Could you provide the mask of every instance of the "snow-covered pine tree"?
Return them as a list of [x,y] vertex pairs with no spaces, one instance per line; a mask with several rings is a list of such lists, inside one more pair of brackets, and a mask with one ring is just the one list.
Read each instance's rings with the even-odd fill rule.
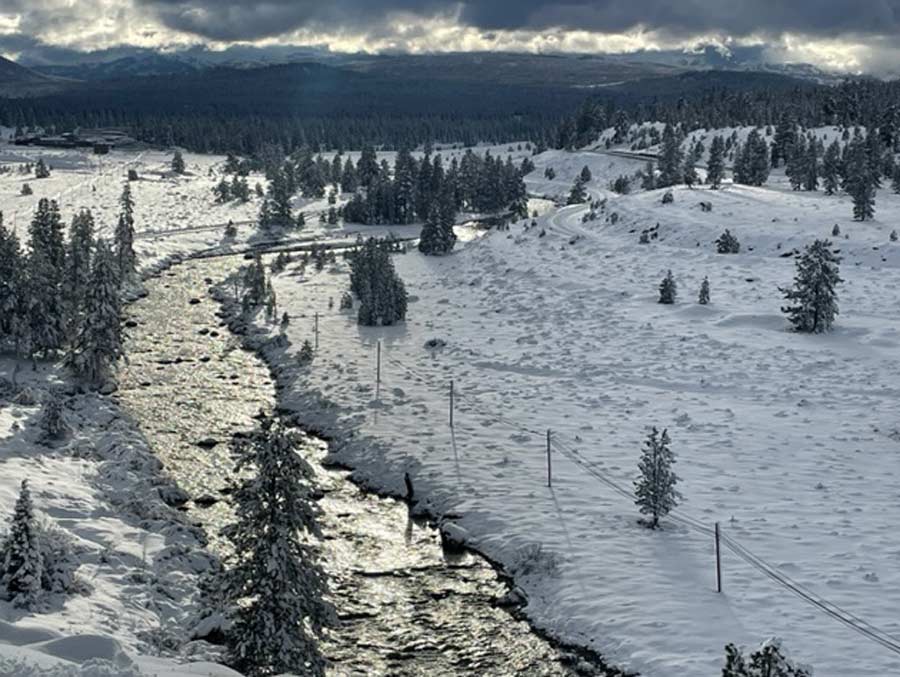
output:
[[137,258],[134,248],[135,231],[134,226],[134,202],[131,190],[130,184],[126,183],[120,198],[120,213],[114,234],[115,254],[121,283],[130,279],[135,275],[137,268]]
[[171,168],[174,173],[180,175],[185,173],[186,167],[184,159],[182,155],[181,151],[176,149],[174,152],[173,157],[171,161]]
[[0,585],[5,593],[6,598],[17,606],[31,608],[36,604],[40,594],[43,565],[32,500],[27,480],[23,480],[13,513],[9,531],[3,541],[0,556]]
[[268,287],[268,283],[264,266],[260,254],[257,252],[254,256],[253,262],[243,270],[243,286],[244,290],[242,298],[242,305],[245,312],[249,310],[257,307],[265,303]]
[[737,238],[727,229],[716,241],[717,253],[722,254],[736,254],[740,253],[740,244]]
[[682,182],[683,176],[683,154],[681,148],[681,140],[674,126],[666,123],[662,137],[662,142],[658,162],[660,172],[657,183],[660,188],[673,186]]
[[677,297],[677,284],[672,274],[672,270],[669,270],[666,276],[660,284],[659,289],[659,304],[674,304]]
[[112,252],[104,240],[100,239],[97,243],[88,289],[84,304],[84,311],[77,336],[67,356],[67,365],[78,375],[93,385],[101,385],[108,378],[116,363],[124,354],[123,345],[119,271]]
[[585,189],[585,185],[580,176],[575,181],[567,199],[567,205],[572,205],[581,204],[587,201],[587,193]]
[[589,183],[592,179],[592,174],[588,166],[586,164],[581,171],[579,177],[584,184]]
[[789,289],[779,288],[788,302],[794,304],[781,308],[797,332],[822,333],[830,330],[838,311],[836,286],[842,282],[839,273],[840,258],[831,251],[831,242],[827,240],[817,240],[806,248],[804,253],[797,262],[797,269],[793,288]]
[[641,514],[649,516],[648,527],[654,530],[659,524],[659,520],[664,517],[677,506],[682,497],[675,488],[679,479],[672,469],[675,459],[674,455],[669,446],[670,440],[666,429],[660,434],[657,428],[653,427],[645,442],[639,465],[640,477],[635,483],[636,504],[640,510]]
[[795,142],[798,140],[797,125],[792,113],[786,110],[781,116],[777,125],[775,132],[771,150],[771,166],[777,168],[781,159],[789,160],[793,154]]
[[845,150],[845,157],[843,165],[843,188],[852,197],[854,218],[863,221],[874,218],[876,182],[872,174],[872,170],[865,142],[861,134],[857,128],[850,143]]
[[216,186],[213,187],[213,191],[216,203],[223,204],[229,202],[232,198],[232,187],[225,177],[223,177]]
[[416,162],[407,148],[401,148],[397,155],[394,168],[394,193],[395,207],[398,223],[405,224],[413,223],[416,219],[416,201],[415,197],[417,172]]
[[761,186],[765,184],[768,179],[770,171],[769,154],[768,145],[764,138],[760,135],[758,129],[753,129],[748,136],[749,172],[750,180],[750,184],[756,186]]
[[721,185],[725,172],[724,158],[725,150],[725,146],[723,138],[717,135],[713,140],[711,144],[707,166],[707,181],[710,187],[717,190]]
[[20,324],[24,319],[21,313],[26,272],[24,267],[25,262],[18,239],[15,233],[5,227],[2,213],[0,213],[0,345],[5,341],[15,342],[15,338]]
[[835,139],[828,147],[823,158],[822,169],[822,176],[826,195],[832,195],[838,191],[840,187],[840,177],[842,172],[841,165],[841,153],[839,140]]
[[47,398],[44,402],[39,423],[41,429],[45,440],[58,440],[66,436],[68,429],[63,413],[62,399],[60,393],[55,390],[51,390],[48,394]]
[[708,277],[705,277],[701,285],[699,293],[698,303],[702,305],[708,305],[710,301],[710,287]]
[[39,353],[46,357],[62,347],[65,334],[64,319],[65,315],[62,294],[62,278],[64,270],[65,252],[60,215],[55,201],[41,199],[30,226],[31,251],[26,260],[25,268],[27,272],[23,306],[27,329],[22,331],[27,337],[30,355],[34,358]]
[[437,201],[433,203],[431,211],[422,229],[419,244],[419,249],[423,254],[441,256],[451,253],[456,242],[457,238],[453,228],[456,214],[452,197],[446,189]]
[[358,323],[365,326],[392,325],[404,320],[406,315],[408,301],[405,286],[396,271],[386,247],[371,237],[359,247],[351,259],[351,288],[360,300],[358,311]]
[[313,498],[314,470],[297,451],[298,441],[280,421],[267,417],[262,420],[259,431],[247,438],[234,438],[233,452],[237,460],[234,476],[243,478],[234,493],[236,521],[222,532],[234,548],[224,578],[226,597],[230,605],[233,624],[228,637],[230,658],[237,669],[253,674],[268,675],[288,672],[318,677],[324,674],[325,663],[317,641],[324,628],[336,621],[333,609],[326,600],[327,578],[317,562],[317,549],[309,539],[320,534],[318,523],[319,512]]
[[74,334],[80,321],[90,276],[94,244],[94,219],[89,209],[82,209],[73,219],[70,229],[65,264],[65,275],[63,287],[63,297],[66,309],[68,332],[70,336]]
[[40,158],[35,166],[35,178],[40,179],[49,178],[51,175],[50,168],[42,158]]

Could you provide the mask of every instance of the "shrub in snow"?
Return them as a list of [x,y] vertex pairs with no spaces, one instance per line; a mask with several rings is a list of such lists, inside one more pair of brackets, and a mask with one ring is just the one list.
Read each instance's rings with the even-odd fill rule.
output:
[[28,183],[24,183],[22,186],[21,191],[21,195],[24,196],[29,196],[33,194],[33,190],[32,189]]
[[841,230],[838,224],[835,224],[832,230],[832,236],[835,237],[839,237],[841,234]]
[[237,235],[237,228],[231,219],[227,224],[224,230],[224,237],[230,239],[234,239]]
[[797,271],[792,289],[779,288],[787,301],[793,304],[781,308],[797,332],[822,333],[830,330],[838,312],[836,286],[843,281],[839,275],[840,258],[831,251],[831,242],[827,240],[818,240],[806,248],[804,253],[797,262]]
[[639,240],[639,244],[648,244],[650,243],[650,239],[649,234],[647,231],[643,231],[640,236]]
[[43,562],[31,496],[27,480],[22,480],[20,493],[15,505],[8,534],[4,538],[0,552],[0,585],[7,599],[11,601],[17,606],[31,608],[36,604],[41,590],[43,571]]
[[669,270],[666,276],[660,284],[659,289],[659,304],[674,304],[677,297],[677,284],[672,274],[671,270]]
[[631,192],[631,178],[625,175],[621,175],[611,182],[610,189],[619,194],[626,195]]
[[771,639],[763,644],[758,650],[745,656],[743,651],[733,644],[726,645],[725,663],[722,673],[722,677],[812,677],[812,669],[807,666],[802,666],[792,663],[785,655],[782,649],[780,639]]
[[314,350],[309,340],[305,340],[297,357],[298,363],[302,366],[308,365],[313,361],[314,355]]
[[890,234],[890,240],[894,242],[898,241],[898,234],[897,230],[893,230]]
[[676,506],[682,497],[675,488],[679,479],[672,469],[675,459],[673,452],[669,448],[670,441],[666,429],[660,434],[654,426],[645,442],[639,465],[640,477],[635,483],[636,504],[642,514],[649,516],[645,523],[649,528],[654,529],[658,526],[660,518],[664,517]]
[[64,437],[68,431],[68,427],[65,421],[63,413],[62,400],[60,394],[55,391],[50,391],[44,403],[39,424],[45,439],[52,440],[58,440]]
[[341,298],[339,308],[341,311],[345,310],[349,310],[353,308],[353,299],[352,295],[348,292],[343,292]]
[[738,254],[740,251],[740,244],[737,238],[726,229],[722,235],[716,240],[717,253],[722,254]]
[[182,154],[180,150],[176,150],[171,161],[171,168],[174,173],[179,174],[184,174],[186,170],[186,166]]
[[531,575],[548,576],[557,576],[559,567],[559,559],[555,553],[544,551],[542,545],[537,542],[518,548],[510,566],[511,573],[515,576],[527,576]]
[[87,586],[76,577],[75,573],[80,564],[74,543],[70,537],[48,520],[41,519],[36,522],[36,529],[43,566],[41,578],[41,590],[51,593],[66,594],[85,590]]
[[128,181],[135,181],[139,180],[139,176],[137,171],[134,169],[129,169],[128,172],[128,176],[127,174]]
[[[233,452],[237,460],[234,476],[242,478],[234,493],[236,521],[222,532],[232,545],[233,553],[228,560],[223,583],[233,624],[228,637],[230,658],[237,669],[254,674],[276,674],[289,672],[313,676],[324,675],[324,662],[317,641],[324,628],[336,620],[333,609],[324,599],[327,589],[325,574],[316,561],[317,552],[309,537],[319,535],[318,509],[313,499],[314,470],[297,451],[298,441],[277,419],[265,417],[254,435],[233,440]],[[256,471],[249,477],[248,469]]]
[[674,195],[672,191],[666,191],[662,198],[662,204],[669,204],[674,202]]
[[709,282],[707,277],[705,277],[701,285],[699,293],[698,303],[702,305],[707,305],[710,301],[710,287]]

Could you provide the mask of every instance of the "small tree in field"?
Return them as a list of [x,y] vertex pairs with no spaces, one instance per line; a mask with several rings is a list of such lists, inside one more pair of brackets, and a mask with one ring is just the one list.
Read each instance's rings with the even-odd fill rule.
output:
[[699,293],[698,303],[702,305],[708,305],[710,301],[710,287],[709,282],[707,277],[705,277],[701,285]]
[[41,582],[43,571],[43,564],[33,506],[27,480],[22,480],[20,493],[15,505],[9,532],[4,539],[0,553],[0,584],[7,598],[17,606],[29,608],[36,603],[41,590]]
[[737,238],[727,229],[716,241],[717,253],[722,254],[736,254],[740,253],[740,244]]
[[654,426],[645,443],[639,465],[641,476],[635,483],[636,504],[642,514],[649,516],[649,520],[645,521],[649,528],[654,529],[658,526],[660,518],[665,517],[678,503],[681,497],[675,487],[679,479],[672,469],[676,459],[669,447],[670,441],[666,429],[660,434]]
[[570,205],[581,204],[587,201],[587,193],[585,187],[585,182],[583,181],[581,176],[579,176],[574,183],[567,200],[567,204]]
[[843,281],[839,275],[839,264],[841,259],[831,251],[831,242],[827,240],[817,240],[807,248],[802,256],[797,262],[797,271],[792,289],[779,288],[787,301],[793,304],[781,308],[797,332],[822,333],[830,330],[838,311],[836,286]]
[[186,169],[185,161],[180,150],[175,150],[171,163],[171,168],[173,172],[180,175],[185,173]]
[[672,274],[670,269],[661,283],[659,289],[659,304],[674,304],[677,297],[677,284]]

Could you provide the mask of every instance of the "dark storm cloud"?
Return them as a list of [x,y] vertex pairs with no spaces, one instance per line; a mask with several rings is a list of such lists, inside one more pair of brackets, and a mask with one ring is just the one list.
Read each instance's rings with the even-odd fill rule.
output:
[[443,0],[268,0],[261,2],[246,0],[135,0],[137,5],[149,9],[171,28],[218,40],[250,40],[279,35],[301,28],[336,31],[368,29],[385,23],[391,11],[405,11],[424,17],[459,13],[461,24],[487,30],[564,28],[616,33],[640,26],[674,35],[720,32],[735,36],[789,32],[832,37],[847,33],[892,36],[900,33],[900,0],[664,0],[465,0],[458,2]]

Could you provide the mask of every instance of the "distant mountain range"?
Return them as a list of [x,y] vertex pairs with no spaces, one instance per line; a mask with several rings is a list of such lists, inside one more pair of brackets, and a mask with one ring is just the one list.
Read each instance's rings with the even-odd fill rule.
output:
[[56,93],[68,87],[71,83],[54,76],[43,74],[22,66],[6,58],[0,57],[0,96],[8,98],[17,98],[46,95]]
[[425,73],[443,80],[477,78],[508,83],[546,84],[553,77],[554,83],[576,87],[594,87],[644,78],[678,74],[686,71],[719,69],[776,73],[819,82],[832,81],[839,77],[807,64],[773,64],[765,62],[765,51],[759,47],[747,47],[726,51],[711,46],[692,52],[675,50],[596,55],[476,53],[451,53],[420,55],[395,54],[391,55],[340,54],[317,48],[235,46],[218,52],[198,46],[171,53],[139,48],[126,48],[83,54],[71,51],[64,62],[25,60],[20,64],[41,75],[88,82],[150,76],[182,76],[213,68],[245,69],[287,64],[312,62],[363,73],[377,73],[383,76],[420,76]]

